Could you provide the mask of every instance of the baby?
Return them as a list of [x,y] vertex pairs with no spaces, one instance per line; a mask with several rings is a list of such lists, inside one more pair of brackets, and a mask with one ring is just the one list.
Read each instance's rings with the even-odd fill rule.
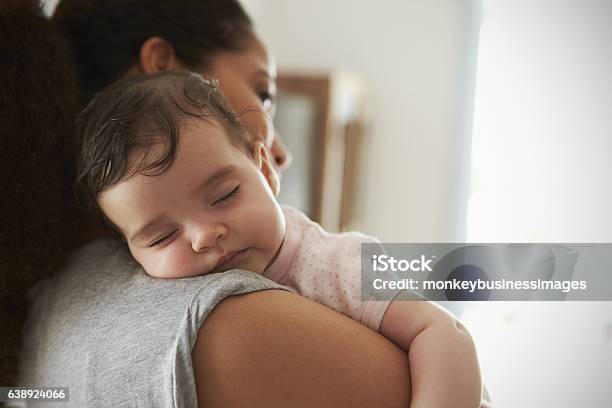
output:
[[360,243],[378,241],[358,233],[330,234],[294,208],[280,206],[275,198],[279,190],[279,181],[265,145],[251,140],[248,134],[213,83],[195,74],[165,73],[154,76],[130,78],[117,83],[95,97],[80,115],[77,128],[81,144],[78,184],[105,219],[123,238],[133,256],[149,275],[158,278],[180,278],[222,272],[236,268],[252,271],[294,289],[300,294],[325,305],[379,332],[408,352],[412,379],[412,407],[479,407],[481,392],[480,374],[474,346],[469,333],[453,318],[432,303],[423,301],[362,301],[360,291]]

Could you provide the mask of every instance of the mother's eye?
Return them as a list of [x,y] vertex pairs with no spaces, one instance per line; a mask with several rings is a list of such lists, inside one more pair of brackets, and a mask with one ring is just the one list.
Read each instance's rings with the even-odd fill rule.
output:
[[266,89],[267,90],[262,90],[257,92],[258,97],[261,101],[263,107],[267,112],[271,114],[274,110],[276,103],[276,95],[268,90]]
[[258,92],[258,96],[264,105],[265,107],[267,103],[268,104],[271,105],[273,101],[273,96],[269,91],[265,90],[266,91],[260,91]]
[[240,190],[240,185],[238,185],[232,190],[228,193],[219,199],[213,202],[211,205],[212,206],[225,203],[230,201],[236,197],[239,194]]

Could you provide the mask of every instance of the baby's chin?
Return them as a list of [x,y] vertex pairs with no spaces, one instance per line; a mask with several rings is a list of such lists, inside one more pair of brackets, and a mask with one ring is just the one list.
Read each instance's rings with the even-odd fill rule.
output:
[[238,270],[252,272],[258,274],[262,274],[266,268],[267,262],[261,258],[261,252],[254,248],[249,248],[239,251],[232,257],[222,264],[210,272],[215,273],[226,272],[232,270]]

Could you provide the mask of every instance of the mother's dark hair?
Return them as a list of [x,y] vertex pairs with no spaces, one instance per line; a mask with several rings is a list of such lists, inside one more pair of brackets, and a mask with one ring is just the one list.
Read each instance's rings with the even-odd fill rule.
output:
[[146,40],[153,37],[161,37],[172,45],[178,59],[190,69],[200,72],[206,68],[212,56],[221,51],[240,50],[254,30],[251,21],[237,0],[60,0],[52,18],[62,32],[72,43],[81,87],[86,96],[90,96],[121,77],[138,62],[141,47]]
[[3,57],[0,66],[0,133],[2,144],[0,151],[0,217],[2,224],[0,245],[0,386],[12,385],[16,382],[21,332],[27,311],[26,291],[38,280],[48,276],[62,266],[70,250],[83,239],[88,232],[77,209],[71,184],[75,176],[74,153],[72,141],[73,123],[77,107],[76,74],[65,42],[42,13],[39,3],[33,0],[15,0],[0,2],[0,49]]

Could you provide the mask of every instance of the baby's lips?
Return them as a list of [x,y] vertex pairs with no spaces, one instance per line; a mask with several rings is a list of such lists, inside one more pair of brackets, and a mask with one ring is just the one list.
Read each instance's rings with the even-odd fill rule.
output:
[[215,270],[221,269],[225,266],[231,264],[232,260],[238,256],[246,251],[247,250],[240,250],[238,251],[231,251],[220,257],[215,266],[213,270],[217,271]]

